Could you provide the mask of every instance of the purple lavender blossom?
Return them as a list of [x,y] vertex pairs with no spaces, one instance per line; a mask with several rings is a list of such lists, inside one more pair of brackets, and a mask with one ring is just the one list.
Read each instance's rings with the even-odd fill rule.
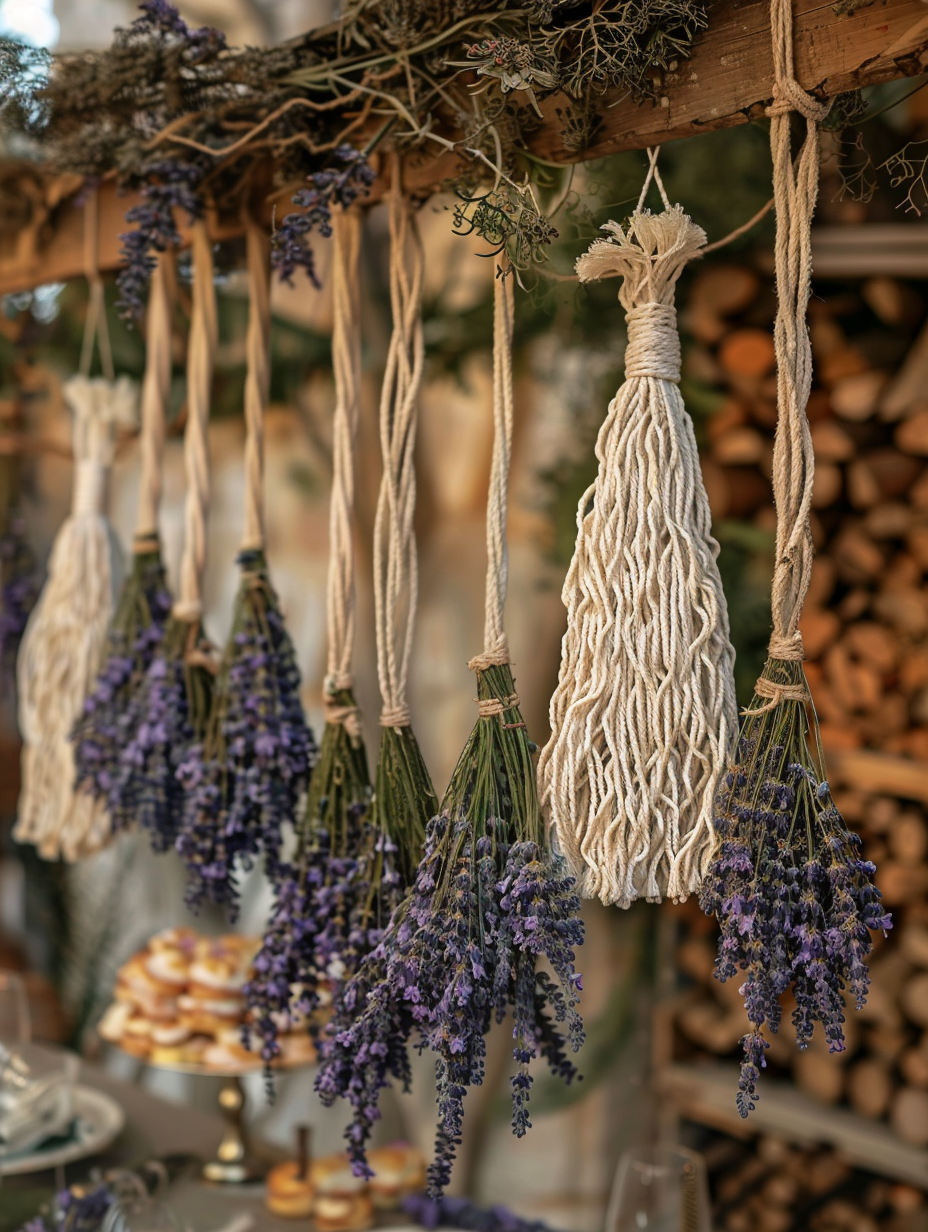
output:
[[[869,984],[866,960],[872,946],[871,932],[889,930],[892,922],[873,883],[874,865],[860,857],[860,839],[848,830],[810,756],[804,703],[782,699],[773,710],[760,711],[765,701],[756,697],[741,732],[736,760],[720,790],[716,805],[716,826],[720,843],[700,893],[702,909],[717,916],[721,931],[715,976],[722,982],[743,972],[743,995],[751,1030],[746,1034],[737,1105],[743,1118],[753,1109],[768,1044],[762,1028],[777,1032],[781,1021],[780,998],[791,989],[796,1003],[792,1019],[799,1048],[808,1047],[816,1023],[821,1023],[830,1052],[843,1051],[846,997],[862,1008]],[[802,666],[771,661],[765,670],[769,678],[793,683]]]
[[551,1228],[542,1221],[523,1219],[505,1206],[498,1205],[488,1208],[481,1208],[465,1197],[447,1196],[436,1199],[423,1194],[413,1194],[403,1200],[403,1209],[417,1223],[430,1230],[445,1226],[476,1232],[552,1232]]
[[15,676],[15,666],[20,644],[29,617],[41,591],[34,555],[25,538],[25,523],[21,517],[14,516],[9,519],[5,532],[0,537],[0,684],[8,688]]
[[19,1232],[99,1232],[106,1214],[115,1201],[115,1195],[106,1184],[99,1184],[83,1193],[68,1189],[59,1191],[55,1196],[53,1210],[44,1216],[37,1216],[23,1225]]
[[286,827],[295,824],[298,805],[318,753],[300,702],[301,681],[295,653],[261,552],[243,552],[239,559],[242,575],[231,633],[213,695],[213,709],[203,745],[192,745],[177,771],[186,796],[183,821],[175,844],[189,871],[188,903],[196,908],[205,900],[237,908],[237,872],[249,869],[260,856],[273,882],[278,879],[281,845]]
[[309,187],[300,190],[292,197],[292,203],[300,207],[300,211],[287,214],[272,238],[272,263],[282,281],[292,285],[294,274],[302,268],[314,286],[319,287],[313,253],[305,240],[314,230],[327,239],[332,233],[331,221],[333,204],[347,210],[359,197],[367,194],[375,176],[365,153],[343,142],[334,152],[342,167],[324,169],[309,176]]
[[[71,736],[75,746],[76,783],[98,799],[109,801],[118,781],[121,755],[134,734],[133,725],[138,716],[134,700],[163,636],[170,611],[171,601],[159,550],[136,553],[131,574],[124,585],[108,634],[108,645],[102,668]],[[130,820],[122,809],[111,818],[115,826],[122,827]]]
[[183,815],[184,791],[177,774],[191,747],[201,738],[210,704],[212,673],[206,665],[210,647],[201,641],[200,626],[172,617],[138,689],[133,693],[125,725],[132,735],[120,755],[117,774],[108,798],[111,820],[117,829],[135,821],[147,831],[154,851],[161,853],[171,849],[176,842]]

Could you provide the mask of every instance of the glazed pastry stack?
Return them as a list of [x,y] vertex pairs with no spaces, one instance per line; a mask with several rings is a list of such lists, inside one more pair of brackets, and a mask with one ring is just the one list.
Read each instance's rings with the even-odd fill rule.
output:
[[[243,989],[251,973],[251,965],[260,945],[260,939],[239,936],[203,937],[190,929],[176,928],[157,933],[143,950],[132,957],[118,972],[114,1000],[101,1019],[98,1030],[101,1037],[153,1065],[174,1066],[201,1066],[221,1072],[247,1070],[261,1065],[260,1057],[243,1046],[243,1028],[246,1022],[246,1005]],[[290,1020],[282,1025],[280,1067],[290,1067],[314,1062],[316,1055],[304,1021]]]
[[424,1190],[426,1175],[426,1160],[419,1150],[405,1143],[398,1143],[385,1147],[368,1151],[368,1161],[374,1174],[369,1182],[353,1175],[347,1155],[337,1154],[317,1159],[305,1170],[292,1160],[274,1168],[267,1178],[266,1204],[273,1213],[285,1218],[304,1218],[312,1215],[317,1232],[365,1232],[373,1226],[376,1212],[398,1209],[404,1197]]

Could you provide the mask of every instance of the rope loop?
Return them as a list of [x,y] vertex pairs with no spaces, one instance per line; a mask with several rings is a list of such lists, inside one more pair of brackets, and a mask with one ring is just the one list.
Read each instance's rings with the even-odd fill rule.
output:
[[792,112],[797,112],[810,121],[820,123],[828,116],[832,105],[832,100],[821,101],[805,91],[794,78],[785,78],[774,83],[773,101],[764,111],[768,117],[780,116]]

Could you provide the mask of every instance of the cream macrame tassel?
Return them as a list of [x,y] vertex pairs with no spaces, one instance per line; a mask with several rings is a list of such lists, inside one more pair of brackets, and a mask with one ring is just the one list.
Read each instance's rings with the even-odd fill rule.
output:
[[121,550],[106,516],[107,491],[117,426],[128,427],[135,423],[136,389],[126,377],[114,382],[75,375],[64,386],[65,397],[73,413],[74,482],[71,513],[58,532],[50,555],[47,580],[25,631],[18,659],[19,723],[23,740],[22,783],[15,838],[35,844],[44,858],[78,859],[104,846],[110,837],[108,819],[103,806],[84,793],[75,793],[75,765],[70,733],[99,669],[121,570]]
[[550,706],[552,734],[539,762],[543,806],[585,895],[625,907],[638,898],[684,900],[699,884],[715,844],[712,814],[715,787],[738,726],[727,613],[693,428],[679,392],[680,346],[674,304],[675,285],[687,261],[698,256],[706,236],[676,205],[656,215],[642,209],[644,194],[626,229],[608,222],[609,239],[597,240],[576,264],[582,281],[618,273],[624,278],[619,294],[628,325],[625,381],[611,404],[597,441],[598,477],[579,502],[577,547],[562,591],[568,617],[558,685]]
[[359,416],[361,375],[359,258],[362,224],[360,212],[352,209],[333,215],[333,321],[332,354],[336,401],[333,419],[333,477],[330,507],[330,558],[327,583],[327,613],[328,659],[324,689],[327,723],[342,723],[354,739],[361,739],[357,708],[334,703],[335,694],[353,689],[352,665],[355,621],[354,556],[353,534],[355,494],[354,451]]
[[413,634],[418,583],[416,541],[413,527],[416,493],[414,459],[419,392],[424,364],[423,331],[421,313],[423,254],[416,217],[399,184],[399,161],[394,161],[394,185],[390,199],[390,288],[393,325],[381,395],[380,434],[384,468],[374,527],[374,586],[378,671],[382,701],[381,726],[408,727],[410,720],[407,698],[408,672]]

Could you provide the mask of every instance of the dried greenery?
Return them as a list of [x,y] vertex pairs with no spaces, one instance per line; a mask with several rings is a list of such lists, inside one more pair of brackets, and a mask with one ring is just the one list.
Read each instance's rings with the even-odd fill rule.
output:
[[[7,43],[0,54],[0,121],[8,146],[13,136],[52,168],[96,178],[115,173],[122,184],[137,188],[185,177],[201,196],[237,210],[257,192],[286,200],[327,167],[346,144],[366,153],[388,132],[392,144],[460,155],[452,183],[464,193],[457,229],[484,237],[491,251],[504,250],[519,269],[540,259],[557,232],[540,209],[529,179],[536,161],[526,155],[527,140],[541,122],[541,101],[559,92],[566,104],[553,112],[567,150],[577,150],[595,129],[606,91],[655,100],[707,21],[708,3],[697,0],[505,0],[493,6],[482,0],[348,0],[341,21],[273,48],[229,49],[219,31],[188,28],[167,0],[143,0],[140,18],[117,33],[106,51],[55,57],[50,65]],[[193,165],[197,175],[182,176],[179,168]]]

